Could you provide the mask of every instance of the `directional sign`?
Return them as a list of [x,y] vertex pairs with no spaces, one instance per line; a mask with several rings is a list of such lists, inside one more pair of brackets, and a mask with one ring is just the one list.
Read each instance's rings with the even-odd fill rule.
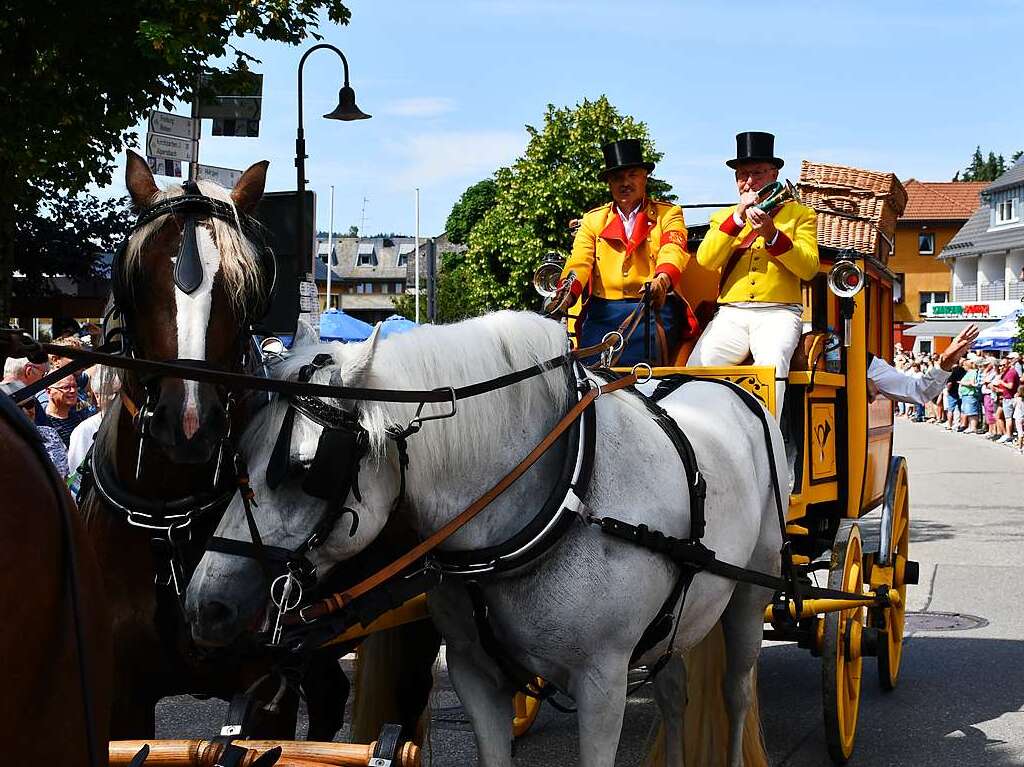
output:
[[151,111],[149,121],[149,132],[188,139],[199,139],[198,121],[189,117],[163,112]]
[[166,159],[193,162],[197,159],[198,142],[189,139],[185,139],[153,133],[148,133],[147,138],[147,155]]
[[155,175],[159,175],[178,178],[182,177],[182,166],[180,161],[147,156],[147,162],[152,171]]
[[199,116],[203,118],[220,118],[258,120],[261,118],[262,98],[240,97],[221,97],[208,102],[201,102],[199,106]]
[[241,177],[242,171],[214,166],[211,166],[199,164],[197,170],[198,179],[213,181],[226,189],[232,189]]
[[259,121],[254,119],[213,118],[212,136],[250,137],[259,137]]
[[263,84],[263,75],[249,72],[212,72],[201,77],[198,111],[199,117],[259,120],[261,116],[261,108]]

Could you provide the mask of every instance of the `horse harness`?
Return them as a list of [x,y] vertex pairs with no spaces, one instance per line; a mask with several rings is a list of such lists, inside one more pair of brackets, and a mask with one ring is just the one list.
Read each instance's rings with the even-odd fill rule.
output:
[[[123,361],[137,363],[127,369],[137,371],[146,398],[140,407],[123,387],[120,399],[131,417],[138,437],[134,477],[140,480],[160,378],[178,367],[216,372],[223,372],[206,360],[179,358],[163,361],[157,365],[136,357],[135,306],[132,286],[126,281],[126,255],[131,238],[143,227],[165,216],[171,216],[180,228],[180,240],[173,273],[175,288],[189,296],[200,288],[205,277],[196,233],[203,220],[215,218],[234,226],[258,250],[264,287],[244,308],[244,319],[232,347],[237,349],[241,368],[252,373],[259,354],[251,339],[251,326],[268,311],[277,273],[276,259],[267,244],[262,224],[230,204],[202,193],[195,181],[186,180],[181,195],[166,198],[141,211],[131,231],[115,253],[111,268],[113,301],[104,318],[105,343],[101,351],[115,348]],[[193,522],[201,518],[210,518],[223,512],[237,488],[224,468],[232,452],[232,413],[239,405],[235,387],[222,386],[228,430],[218,450],[209,489],[169,499],[154,499],[134,494],[123,487],[108,460],[97,460],[96,449],[90,449],[85,464],[82,496],[91,488],[111,508],[120,514],[130,525],[153,532],[151,541],[157,584],[172,587],[179,610],[191,567],[184,560],[183,547],[191,538]],[[84,368],[92,354],[70,363]]]

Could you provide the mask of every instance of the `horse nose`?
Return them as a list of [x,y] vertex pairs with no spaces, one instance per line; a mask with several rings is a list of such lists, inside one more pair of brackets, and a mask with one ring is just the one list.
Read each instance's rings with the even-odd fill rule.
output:
[[174,444],[176,428],[175,418],[171,407],[161,398],[156,405],[153,411],[148,427],[151,435],[163,444],[169,445]]
[[200,604],[193,617],[193,635],[198,643],[209,645],[228,645],[236,638],[238,632],[237,624],[238,610],[233,606],[218,600],[212,600]]

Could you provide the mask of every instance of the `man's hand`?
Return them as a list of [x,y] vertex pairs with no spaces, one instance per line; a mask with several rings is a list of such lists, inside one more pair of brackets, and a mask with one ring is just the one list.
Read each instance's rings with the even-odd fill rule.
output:
[[571,289],[574,279],[565,279],[552,296],[546,300],[541,311],[546,315],[556,317],[564,316],[575,302],[575,298],[572,293]]
[[668,293],[671,289],[671,281],[667,274],[660,273],[649,283],[651,305],[656,310],[660,310],[664,304]]
[[765,239],[766,242],[771,241],[775,235],[777,230],[773,220],[771,216],[760,208],[755,206],[749,208],[747,212],[747,217],[752,229]]
[[748,209],[756,205],[758,198],[757,192],[753,191],[747,191],[740,194],[740,200],[736,208],[736,215],[746,222]]
[[972,323],[959,333],[945,350],[940,354],[939,361],[940,368],[947,372],[951,371],[958,361],[964,357],[978,337],[980,333],[978,326]]

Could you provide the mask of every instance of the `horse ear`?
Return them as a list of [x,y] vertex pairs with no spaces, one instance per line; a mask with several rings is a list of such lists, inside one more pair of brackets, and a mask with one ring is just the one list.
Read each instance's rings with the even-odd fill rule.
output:
[[265,186],[266,176],[269,161],[264,160],[254,164],[245,171],[235,185],[231,193],[232,200],[240,211],[246,214],[251,213],[263,195]]
[[315,329],[306,321],[299,319],[294,339],[291,348],[293,349],[312,345],[320,342],[319,335]]
[[374,353],[376,344],[382,327],[382,323],[377,323],[370,337],[365,341],[358,345],[359,350],[356,356],[349,362],[345,372],[347,380],[352,381],[358,381],[362,379],[369,367]]
[[159,190],[155,182],[152,172],[147,163],[141,156],[134,152],[129,150],[127,154],[126,179],[126,185],[135,206],[141,209],[151,205],[154,197],[158,194]]

